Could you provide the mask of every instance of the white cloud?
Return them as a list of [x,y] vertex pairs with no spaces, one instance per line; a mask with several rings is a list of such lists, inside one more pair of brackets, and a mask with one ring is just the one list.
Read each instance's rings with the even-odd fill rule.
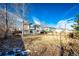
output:
[[75,18],[76,17],[71,17],[71,18],[63,20],[61,20],[58,22],[56,27],[59,28],[65,28],[66,26],[66,29],[70,30],[74,29],[70,26],[74,24],[74,20],[70,20]]
[[56,24],[51,23],[53,24],[48,24],[44,22],[46,21],[39,21],[39,19],[35,17],[33,17],[33,20],[35,24],[38,24],[44,26],[48,26],[57,28],[61,28],[65,29],[65,24],[66,26],[67,31],[68,30],[72,30],[73,28],[70,26],[74,24],[74,20],[72,20],[76,18],[74,17],[73,17],[66,19],[61,20]]
[[38,18],[34,17],[33,16],[33,20],[35,24],[41,25],[41,23]]
[[46,26],[52,27],[56,27],[56,25],[54,24],[47,24]]

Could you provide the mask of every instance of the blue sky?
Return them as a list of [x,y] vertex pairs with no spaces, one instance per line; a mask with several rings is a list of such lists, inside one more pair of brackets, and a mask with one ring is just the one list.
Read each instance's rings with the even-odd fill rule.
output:
[[[28,13],[29,16],[28,17],[29,21],[34,21],[35,23],[35,20],[39,22],[37,23],[45,24],[43,25],[55,27],[60,28],[58,27],[64,28],[66,23],[67,25],[66,24],[67,29],[70,29],[68,30],[72,29],[71,26],[72,25],[74,24],[74,18],[78,13],[79,15],[79,4],[70,4],[66,3],[60,4],[62,3],[57,4],[59,3],[55,4],[57,3],[53,4],[55,3],[49,4],[44,4],[40,3],[42,4],[38,3],[40,4],[29,4],[28,8],[29,6],[29,15]],[[67,21],[70,20],[70,22]]]
[[47,24],[57,24],[57,21],[58,23],[61,19],[62,20],[73,17],[74,16],[79,13],[79,4],[30,4],[29,7],[29,11],[30,9],[29,14],[29,18],[28,16],[29,20],[31,20],[32,22],[33,18],[34,17],[35,17],[39,19],[41,23],[42,22],[45,22]]
[[[61,24],[63,20],[66,21],[67,19],[71,19],[73,17],[77,14],[79,14],[79,4],[73,4],[75,3],[69,4],[71,3],[67,4],[69,3],[50,3],[52,4],[46,3],[34,3],[32,4],[30,3],[26,5],[26,3],[24,7],[25,7],[25,12],[27,13],[24,13],[25,17],[23,18],[28,19],[29,22],[33,22],[37,21],[37,22],[45,25],[54,26],[54,27],[58,25],[56,24],[59,24],[61,21]],[[14,6],[10,4],[6,4],[8,5],[8,11],[12,12],[13,13],[17,13],[14,11],[16,11]],[[21,11],[22,7],[21,5],[19,8],[20,12],[18,11],[21,16],[22,16],[22,9]],[[27,10],[28,12],[29,13],[26,12]],[[1,3],[0,6],[1,8]]]

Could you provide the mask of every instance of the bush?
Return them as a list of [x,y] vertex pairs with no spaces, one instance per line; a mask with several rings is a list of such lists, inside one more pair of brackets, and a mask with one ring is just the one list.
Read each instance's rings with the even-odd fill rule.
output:
[[69,33],[69,38],[73,38],[74,36],[74,34],[73,33]]
[[74,39],[79,39],[79,31],[74,31]]

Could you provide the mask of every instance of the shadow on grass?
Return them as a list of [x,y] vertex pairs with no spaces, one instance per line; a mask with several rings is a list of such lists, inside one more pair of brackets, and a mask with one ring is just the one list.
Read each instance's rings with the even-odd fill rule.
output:
[[4,39],[5,38],[0,38],[0,52],[7,52],[13,50],[14,48],[18,48],[22,50],[25,50],[24,43],[21,37],[22,36],[8,36],[8,37]]

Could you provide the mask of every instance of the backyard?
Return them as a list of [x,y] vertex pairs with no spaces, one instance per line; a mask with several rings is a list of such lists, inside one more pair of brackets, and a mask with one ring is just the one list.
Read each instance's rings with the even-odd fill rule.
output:
[[25,36],[24,39],[24,44],[26,49],[29,50],[29,55],[34,56],[60,56],[58,55],[64,56],[62,55],[66,56],[70,56],[79,55],[79,40],[68,38],[67,34],[65,37],[65,35],[61,35],[49,34],[43,34],[45,35],[41,35],[29,36]]

